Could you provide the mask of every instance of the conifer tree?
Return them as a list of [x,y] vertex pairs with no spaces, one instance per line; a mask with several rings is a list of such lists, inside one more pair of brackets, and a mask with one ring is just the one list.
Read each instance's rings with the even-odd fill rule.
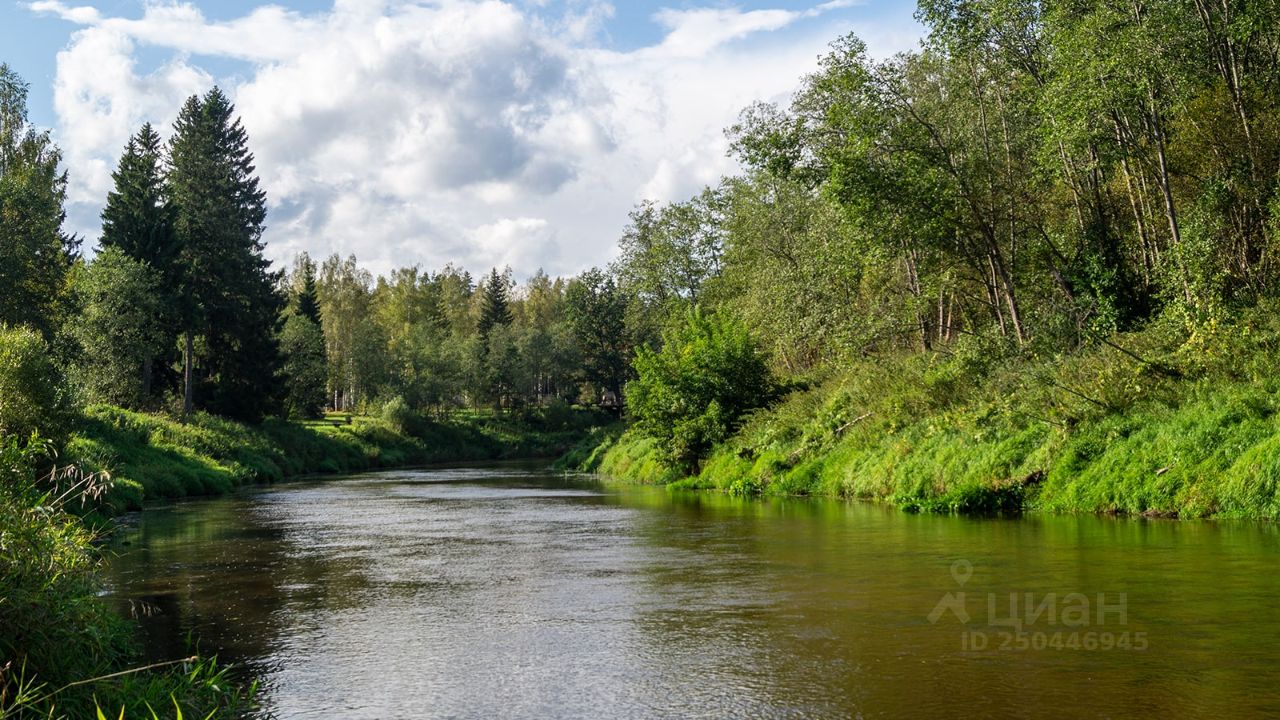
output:
[[173,266],[177,256],[177,248],[173,233],[173,212],[165,196],[161,139],[148,122],[128,141],[118,166],[113,174],[114,188],[108,195],[101,217],[103,222],[100,243],[103,248],[117,248],[127,256],[150,265],[164,274]]
[[[256,419],[277,408],[276,375],[281,361],[275,335],[283,302],[275,289],[280,276],[269,271],[269,263],[263,256],[262,233],[266,214],[265,193],[260,189],[245,132],[228,98],[216,87],[202,98],[193,96],[186,101],[178,117],[170,147],[169,191],[177,209],[175,228],[181,246],[179,256],[184,275],[181,302],[184,320],[185,411],[194,410],[197,373],[202,393],[208,392],[199,405],[215,412],[243,419]],[[196,337],[202,340],[197,358]]]
[[170,350],[179,331],[177,297],[182,281],[181,271],[177,263],[179,250],[174,230],[174,210],[166,196],[161,138],[148,122],[128,142],[117,168],[113,173],[114,188],[109,194],[101,215],[103,227],[100,243],[103,250],[116,249],[126,257],[149,266],[159,277],[154,289],[159,296],[154,306],[159,313],[155,319],[156,329],[170,339],[154,346],[158,356],[143,359],[141,380],[144,399],[156,389],[175,388],[180,377],[168,368],[177,357],[176,351]]
[[508,325],[513,321],[507,295],[508,289],[506,278],[494,267],[485,282],[480,315],[477,328],[481,338],[487,339],[491,329],[498,325]]
[[299,271],[301,276],[297,282],[295,304],[297,314],[310,320],[318,326],[321,324],[321,315],[316,282],[315,264],[304,252],[299,259]]

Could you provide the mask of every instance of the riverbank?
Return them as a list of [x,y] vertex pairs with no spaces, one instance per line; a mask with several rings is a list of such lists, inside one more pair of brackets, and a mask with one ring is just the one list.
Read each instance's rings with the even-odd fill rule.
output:
[[[1280,618],[1266,609],[1277,588],[1274,527],[1263,523],[1157,523],[1088,516],[1032,516],[994,521],[898,512],[882,505],[616,487],[601,493],[592,482],[534,470],[479,465],[393,473],[351,482],[290,483],[221,498],[149,508],[141,514],[107,573],[117,604],[146,599],[164,610],[143,620],[151,658],[181,652],[183,628],[196,627],[223,658],[263,669],[263,706],[280,718],[333,717],[356,720],[414,717],[596,717],[607,704],[609,717],[791,717],[801,707],[805,717],[947,717],[960,703],[996,717],[1035,715],[1029,695],[1054,698],[1039,712],[1046,718],[1068,701],[1081,717],[1268,717],[1280,706],[1280,669],[1259,639],[1280,633]],[[970,625],[948,614],[932,624],[926,616],[956,584],[951,565],[961,557],[974,567],[966,585]],[[1026,592],[1057,610],[1024,622],[1021,635],[1009,623],[1024,616]],[[1075,591],[1088,595],[1090,626],[1066,625],[1061,613],[1080,613]],[[964,635],[991,639],[986,648],[966,649]],[[922,693],[944,673],[948,693]],[[1206,667],[1221,668],[1213,683],[1196,682]],[[988,592],[999,598],[998,616],[987,613]],[[830,672],[860,662],[866,672]],[[1253,626],[1220,618],[1257,617]]]
[[242,685],[229,681],[226,670],[210,658],[198,658],[191,648],[161,664],[144,664],[134,636],[134,622],[112,612],[103,599],[101,531],[88,526],[79,515],[96,497],[102,478],[69,469],[49,472],[49,450],[41,443],[24,446],[8,439],[0,443],[0,572],[0,718],[29,718],[145,717],[156,717],[153,712],[201,717],[238,718],[255,703],[256,684]]
[[1227,320],[1202,325],[1190,332],[1168,318],[1137,332],[1115,335],[1071,354],[1048,357],[967,337],[946,351],[866,360],[805,381],[775,404],[750,416],[729,441],[715,448],[694,476],[682,477],[663,466],[652,441],[632,431],[610,433],[565,458],[564,466],[634,482],[665,483],[751,495],[820,495],[888,501],[907,510],[972,513],[1024,510],[1179,517],[1280,518],[1280,315],[1270,302]]
[[315,474],[338,473],[440,462],[547,457],[559,455],[608,417],[591,411],[560,407],[509,415],[457,414],[441,422],[398,408],[379,417],[337,415],[302,423],[271,420],[255,427],[200,413],[183,422],[165,416],[133,412],[110,406],[93,406],[80,413],[56,467],[73,468],[48,476],[51,461],[44,444],[22,447],[11,440],[0,448],[0,526],[5,532],[0,557],[0,717],[92,717],[100,706],[108,716],[142,717],[174,708],[193,717],[238,717],[254,704],[255,687],[236,684],[214,659],[199,656],[196,646],[183,650],[189,659],[146,669],[134,637],[135,623],[110,611],[101,599],[102,523],[80,517],[88,512],[109,516],[158,500],[224,494],[241,486]]
[[299,422],[272,420],[253,426],[201,413],[184,422],[161,415],[133,412],[110,406],[96,406],[86,409],[66,448],[66,459],[90,471],[107,471],[113,480],[101,503],[107,514],[135,509],[152,500],[223,494],[243,485],[276,481],[304,475],[341,473],[439,462],[559,456],[602,419],[593,412],[569,410],[558,413],[530,413],[519,417],[461,413],[441,422],[408,412],[390,417],[331,415],[322,420]]

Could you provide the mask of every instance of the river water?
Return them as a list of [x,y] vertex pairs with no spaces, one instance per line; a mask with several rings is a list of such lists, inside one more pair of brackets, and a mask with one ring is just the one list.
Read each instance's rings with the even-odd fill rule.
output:
[[1280,533],[1270,524],[1028,516],[1020,519],[980,519],[907,514],[879,505],[818,500],[742,500],[715,494],[607,486],[533,469],[505,466],[387,472],[278,486],[228,497],[145,510],[118,539],[107,573],[111,598],[142,617],[145,648],[154,660],[185,656],[188,639],[265,682],[265,710],[280,718],[1106,717],[1280,717]]

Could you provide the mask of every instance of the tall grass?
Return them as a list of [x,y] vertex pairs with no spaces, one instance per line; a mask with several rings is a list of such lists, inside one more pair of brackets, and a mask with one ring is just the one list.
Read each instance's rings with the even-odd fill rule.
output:
[[0,712],[0,717],[85,718],[94,716],[100,706],[138,718],[151,706],[184,709],[196,717],[233,717],[252,704],[252,688],[243,691],[230,681],[214,661],[194,658],[161,667],[131,668],[136,659],[128,623],[108,610],[99,596],[100,584],[96,572],[100,561],[93,532],[72,512],[92,500],[105,486],[104,476],[53,467],[47,446],[37,441],[23,445],[10,438],[0,445]]
[[[911,510],[954,512],[1001,512],[1021,509],[1191,517],[1280,517],[1280,316],[1271,302],[1228,319],[1188,329],[1170,320],[1159,320],[1141,331],[1117,335],[1070,354],[1048,356],[971,338],[943,351],[863,360],[819,377],[748,420],[731,440],[717,447],[694,476],[678,480],[683,485],[746,494],[817,494],[885,500]],[[647,440],[631,432],[600,446],[589,470],[639,482],[670,481],[648,463]]]
[[225,493],[248,483],[272,482],[303,474],[348,472],[425,463],[522,457],[551,457],[563,452],[608,418],[586,410],[547,418],[535,412],[505,416],[483,415],[436,421],[401,408],[378,417],[335,415],[324,420],[299,423],[271,419],[255,427],[206,414],[197,414],[184,421],[102,405],[86,409],[67,445],[67,453],[84,467],[111,472],[115,481],[104,502],[109,513],[139,508],[145,500]]

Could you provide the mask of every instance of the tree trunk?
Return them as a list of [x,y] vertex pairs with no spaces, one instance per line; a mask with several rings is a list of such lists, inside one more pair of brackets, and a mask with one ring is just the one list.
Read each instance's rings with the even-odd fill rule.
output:
[[183,410],[184,416],[189,415],[194,411],[193,379],[193,338],[192,333],[189,329],[185,335],[184,362],[184,403]]
[[142,398],[144,402],[150,398],[151,394],[153,370],[153,358],[150,355],[143,360],[142,375]]
[[920,334],[919,338],[922,351],[929,351],[931,347],[929,333],[929,324],[927,316],[920,307],[920,302],[922,294],[922,287],[919,279],[916,255],[915,251],[908,250],[905,257],[908,283],[909,290],[913,297],[913,305],[916,316],[917,326]]
[[1171,241],[1172,245],[1179,245],[1181,241],[1180,229],[1174,199],[1172,193],[1170,176],[1165,148],[1165,139],[1161,120],[1155,96],[1153,91],[1149,91],[1149,100],[1151,104],[1150,121],[1156,145],[1160,187],[1164,201],[1166,218],[1169,224]]

